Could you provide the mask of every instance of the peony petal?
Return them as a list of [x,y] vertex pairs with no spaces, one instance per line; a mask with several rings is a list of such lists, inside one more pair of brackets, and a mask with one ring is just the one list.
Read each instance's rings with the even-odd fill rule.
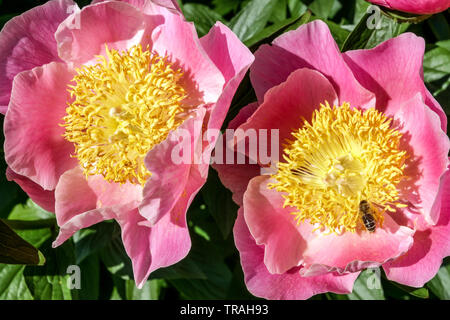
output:
[[6,176],[9,181],[13,181],[17,183],[28,195],[33,201],[45,210],[51,212],[55,212],[55,200],[54,191],[45,190],[40,186],[29,179],[16,173],[8,167],[6,171]]
[[[183,71],[185,76],[181,80],[182,84],[191,94],[189,103],[196,105],[203,103],[215,103],[218,99],[222,92],[225,81],[223,76],[220,71],[211,60],[207,53],[203,49],[195,29],[193,23],[186,21],[180,14],[168,14],[164,16],[164,24],[160,25],[155,31],[152,36],[152,40],[153,44],[152,49],[162,56],[167,55],[176,67],[180,67]],[[193,96],[195,91],[198,96]]]
[[245,280],[247,287],[252,294],[256,296],[268,299],[307,299],[314,295],[326,292],[333,292],[341,294],[351,293],[354,282],[360,273],[358,272],[342,275],[335,273],[312,277],[302,277],[296,268],[282,274],[270,274],[263,261],[265,255],[263,246],[258,246],[253,239],[245,222],[244,218],[243,209],[241,208],[238,213],[238,217],[234,227],[234,235],[236,246],[240,253],[241,262],[245,276]]
[[5,136],[5,155],[6,161],[13,171],[32,180],[46,190],[54,190],[60,175],[77,164],[76,159],[69,157],[74,151],[74,145],[63,138],[64,129],[61,125],[70,96],[67,90],[67,86],[73,77],[72,72],[62,63],[51,63],[42,67],[37,67],[30,71],[25,71],[16,76],[11,97],[11,102],[5,118],[4,128]]
[[30,70],[34,68],[54,61],[56,62],[61,61],[58,55],[56,42],[54,36],[55,31],[61,22],[71,13],[78,9],[77,5],[71,0],[52,0],[40,6],[35,7],[19,16],[13,18],[6,23],[0,34],[0,78],[0,113],[6,113],[7,107],[9,103],[13,80],[16,75],[23,71]]
[[146,220],[140,215],[138,210],[136,209],[129,212],[125,212],[117,216],[117,220],[121,226],[122,230],[122,237],[125,248],[132,261],[135,280],[138,288],[142,288],[150,273],[159,268],[171,265],[183,259],[188,253],[191,247],[191,243],[188,230],[184,222],[184,227],[172,222],[169,214],[161,218],[156,225],[151,228],[145,225]]
[[235,93],[245,74],[254,60],[254,57],[248,49],[237,37],[230,29],[218,21],[211,29],[209,33],[200,39],[201,45],[212,61],[218,67],[224,78],[226,84],[221,95],[214,108],[210,119],[208,123],[208,128],[216,129],[220,129],[228,111],[230,104]]
[[78,230],[108,219],[112,219],[123,212],[127,212],[137,207],[142,197],[142,187],[138,185],[111,183],[107,181],[101,176],[89,176],[87,180],[81,169],[78,166],[62,174],[55,191],[55,211],[58,225],[60,226],[60,233],[54,243],[54,247],[60,245]]
[[341,235],[331,234],[320,234],[311,232],[313,228],[311,225],[299,226],[305,239],[309,231],[308,245],[303,255],[305,268],[303,274],[309,276],[335,271],[339,273],[355,272],[367,268],[376,267],[396,258],[405,253],[413,245],[413,240],[414,230],[403,226],[400,226],[386,213],[383,228],[377,228],[375,232],[371,233],[363,231],[352,233],[347,231]]
[[435,224],[439,217],[439,211],[433,211],[432,208],[439,189],[439,180],[449,164],[448,155],[450,148],[450,142],[448,136],[441,130],[439,117],[425,105],[420,92],[414,97],[397,108],[395,115],[402,132],[404,136],[401,148],[407,151],[409,157],[404,174],[411,178],[400,184],[399,189],[403,191],[402,197],[410,201],[416,208],[424,216],[428,223]]
[[68,17],[58,28],[55,35],[58,46],[58,54],[65,62],[72,63],[77,67],[85,63],[92,63],[96,61],[95,55],[100,55],[105,53],[105,44],[111,49],[122,51],[127,49],[134,45],[141,43],[143,37],[149,37],[154,28],[163,22],[162,16],[156,16],[152,19],[148,18],[136,8],[129,4],[123,2],[113,1],[107,1],[96,4],[87,6]]
[[300,234],[295,224],[291,208],[283,208],[283,200],[280,194],[275,191],[268,189],[267,185],[271,178],[267,176],[258,176],[251,180],[244,195],[243,203],[244,217],[247,225],[251,233],[257,244],[261,245],[265,245],[264,254],[264,263],[270,273],[275,274],[281,274],[286,272],[291,268],[296,267],[302,263],[302,255],[308,245]]
[[62,226],[79,214],[95,209],[105,208],[128,207],[131,209],[137,206],[140,202],[142,198],[142,186],[129,183],[121,184],[108,182],[100,175],[86,177],[80,167],[77,166],[62,175],[55,191],[56,207],[55,205],[58,225]]
[[[161,10],[168,9],[180,12],[181,14],[181,10],[176,0],[110,0],[113,1],[120,1],[128,3],[139,9],[146,14],[155,14],[161,6],[165,8]],[[94,4],[106,1],[107,0],[93,0],[90,4]]]
[[[274,129],[279,130],[279,155],[282,155],[283,145],[286,140],[292,137],[293,130],[300,128],[303,124],[304,120],[310,121],[314,110],[319,109],[321,104],[327,101],[331,104],[338,104],[336,92],[330,82],[319,72],[305,68],[296,70],[290,74],[286,81],[267,91],[263,102],[252,116],[243,124],[239,128],[245,132],[250,129],[259,132],[260,129]],[[237,143],[245,139],[244,135],[236,135]],[[268,150],[272,149],[270,138],[267,138]],[[245,152],[249,152],[248,146]]]
[[446,132],[447,124],[445,113],[439,105],[429,93],[424,84],[422,76],[422,65],[425,47],[423,38],[418,37],[412,33],[405,33],[393,39],[387,40],[375,48],[368,50],[357,50],[344,53],[344,59],[352,70],[357,80],[366,88],[377,95],[377,108],[389,115],[395,114],[397,109],[405,103],[414,97],[417,93],[421,93],[424,98],[426,103],[432,110],[438,114],[441,120],[440,126]]
[[412,1],[410,0],[367,0],[370,2],[379,5],[384,6],[391,9],[416,14],[432,14],[444,11],[450,7],[450,2],[447,0],[416,0]]
[[288,32],[273,40],[272,46],[262,45],[255,53],[256,60],[252,66],[250,75],[252,83],[260,103],[265,99],[264,94],[271,88],[283,82],[295,69],[306,68],[316,70],[326,76],[333,85],[338,95],[340,103],[349,102],[353,106],[373,106],[375,102],[374,95],[359,84],[344,60],[341,53],[326,24],[319,19]]
[[[182,196],[189,181],[190,172],[194,157],[194,152],[198,149],[197,146],[202,141],[201,130],[205,113],[205,108],[200,108],[193,117],[187,120],[176,130],[170,133],[166,140],[153,148],[146,156],[146,166],[152,175],[146,184],[143,191],[144,197],[142,202],[139,207],[141,215],[154,224],[163,216],[171,212],[179,198]],[[176,158],[180,153],[180,151],[189,153]],[[179,142],[180,136],[182,140]]]
[[435,226],[430,226],[422,219],[418,224],[418,229],[414,236],[414,244],[406,254],[393,261],[388,263],[383,266],[387,276],[390,280],[398,282],[402,284],[414,287],[421,287],[435,276],[441,266],[443,258],[450,255],[450,204],[448,200],[450,196],[450,171],[447,170],[441,179],[440,192],[440,198],[442,202],[439,218]]
[[[249,181],[256,176],[260,175],[261,169],[259,165],[248,164],[248,160],[245,161],[246,164],[237,164],[234,162],[227,165],[226,158],[226,153],[225,146],[228,147],[224,140],[221,154],[219,155],[218,147],[216,146],[213,165],[212,166],[217,172],[222,184],[232,192],[232,200],[241,207],[243,203],[243,196],[247,188]],[[254,113],[258,106],[257,103],[252,103],[241,109],[238,114],[229,124],[227,129],[235,129],[243,123]],[[234,154],[237,151],[233,151]]]

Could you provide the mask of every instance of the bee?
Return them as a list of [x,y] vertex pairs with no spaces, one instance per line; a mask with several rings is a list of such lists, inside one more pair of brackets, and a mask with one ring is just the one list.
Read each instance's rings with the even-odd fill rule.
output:
[[374,210],[371,206],[367,200],[362,200],[359,205],[359,211],[362,216],[362,218],[365,228],[370,232],[374,232],[376,229],[376,224],[374,216]]

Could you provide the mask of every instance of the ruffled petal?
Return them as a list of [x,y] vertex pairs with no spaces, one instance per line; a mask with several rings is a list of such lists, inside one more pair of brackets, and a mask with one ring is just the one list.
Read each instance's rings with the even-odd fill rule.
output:
[[[304,120],[310,121],[314,110],[319,109],[321,104],[327,101],[332,105],[338,103],[337,95],[331,83],[320,73],[311,69],[303,68],[295,71],[289,75],[286,81],[268,90],[264,98],[264,101],[250,118],[238,128],[245,132],[248,130],[255,130],[260,134],[260,129],[267,129],[268,134],[270,129],[279,130],[279,155],[282,155],[283,143],[292,136],[293,129],[300,128],[303,124]],[[236,143],[241,141],[246,137],[240,134],[236,136]],[[267,150],[272,150],[271,139],[267,138]],[[247,156],[253,157],[249,153],[250,148],[246,147]]]
[[[260,175],[261,169],[259,165],[248,164],[248,159],[245,164],[237,164],[234,162],[227,165],[226,158],[226,151],[225,147],[230,147],[223,140],[221,152],[217,146],[216,147],[212,166],[217,172],[222,184],[232,192],[232,200],[241,207],[243,203],[243,196],[247,188],[249,181],[254,177]],[[229,124],[227,129],[235,129],[243,123],[254,113],[258,106],[258,103],[252,103],[241,109],[238,114]],[[225,141],[226,136],[222,137]],[[237,151],[234,149],[233,154]]]
[[431,226],[422,219],[419,220],[417,225],[418,229],[415,233],[413,245],[406,254],[393,261],[388,263],[383,266],[387,276],[390,280],[398,282],[402,284],[414,287],[421,287],[435,276],[441,266],[443,258],[450,255],[450,204],[449,200],[450,196],[450,171],[447,171],[442,177],[440,185],[440,190],[438,199],[441,201],[439,219],[435,225]]
[[164,23],[158,26],[152,36],[152,49],[161,56],[167,55],[172,63],[183,70],[184,75],[180,82],[183,86],[190,94],[188,98],[190,104],[197,105],[201,103],[215,103],[222,93],[225,82],[223,75],[210,58],[203,48],[197,34],[193,23],[186,21],[181,15],[169,13],[164,16]]
[[74,145],[63,138],[64,129],[61,125],[70,96],[67,87],[73,77],[73,73],[63,63],[51,63],[42,67],[37,67],[30,71],[24,71],[15,77],[9,109],[6,115],[4,124],[5,142],[5,155],[6,161],[13,171],[32,180],[46,190],[54,190],[61,174],[77,165],[77,160],[69,156],[74,153]]
[[93,63],[98,59],[94,56],[105,54],[105,44],[110,49],[115,49],[119,51],[127,50],[134,45],[141,43],[144,37],[150,38],[151,33],[157,25],[163,23],[163,16],[156,16],[151,19],[146,17],[138,8],[124,2],[114,1],[108,1],[84,7],[81,11],[77,11],[60,24],[55,34],[58,47],[59,56],[65,61],[72,64],[77,67],[85,63]]
[[173,222],[170,215],[163,216],[152,228],[147,226],[146,221],[139,213],[137,209],[128,212],[124,212],[116,217],[122,229],[122,238],[125,249],[132,261],[135,280],[138,288],[142,288],[151,272],[159,268],[171,265],[183,259],[189,252],[191,245],[189,234],[185,221],[183,225]]
[[48,63],[61,61],[58,55],[56,42],[54,34],[61,22],[78,9],[77,5],[71,0],[52,0],[40,6],[35,7],[19,16],[13,18],[6,23],[0,34],[0,79],[0,113],[5,113],[9,103],[13,80],[16,75],[23,71],[30,70],[37,66],[41,66]]
[[208,124],[208,128],[213,129],[220,129],[225,118],[234,95],[245,74],[254,60],[254,57],[248,49],[237,37],[230,29],[218,21],[211,29],[209,33],[200,39],[201,45],[211,60],[221,72],[225,81],[225,85],[222,94],[214,107]]
[[8,167],[6,171],[6,176],[9,181],[13,181],[17,183],[28,195],[33,201],[45,210],[51,212],[55,212],[55,200],[54,191],[45,190],[40,186],[29,179],[14,172]]
[[60,245],[78,230],[89,226],[104,220],[116,218],[121,213],[130,211],[137,207],[142,198],[142,187],[139,185],[111,183],[107,181],[101,176],[90,176],[87,178],[78,166],[62,174],[55,191],[55,211],[57,222],[60,228],[60,233],[54,243],[54,247]]
[[353,106],[372,106],[376,103],[374,95],[359,84],[352,72],[345,62],[339,49],[326,24],[319,19],[288,32],[273,40],[272,46],[262,45],[255,53],[256,60],[252,66],[250,75],[252,83],[260,103],[265,99],[264,94],[271,88],[283,82],[294,71],[301,68],[307,68],[316,70],[326,76],[333,85],[339,98],[339,103],[348,102]]
[[195,114],[195,116],[187,120],[176,130],[170,133],[166,140],[153,148],[147,155],[145,160],[146,166],[152,175],[146,184],[143,192],[144,196],[139,208],[140,214],[153,224],[154,224],[163,216],[170,213],[180,198],[184,194],[186,186],[189,182],[190,171],[195,159],[199,157],[195,155],[202,138],[201,131],[205,114],[205,108],[200,108]]
[[234,228],[234,233],[235,243],[240,253],[241,262],[245,277],[245,282],[250,292],[256,296],[268,299],[283,299],[287,300],[302,299],[307,299],[314,295],[326,292],[332,292],[340,294],[351,293],[354,282],[360,273],[358,272],[342,275],[335,273],[311,277],[304,277],[300,275],[299,268],[294,268],[282,274],[271,274],[267,269],[264,263],[265,251],[264,246],[256,244],[245,222],[242,208],[238,211],[238,216]]
[[439,211],[432,210],[439,188],[439,182],[441,177],[446,170],[449,163],[448,156],[450,148],[450,141],[448,137],[441,129],[439,117],[425,105],[422,97],[419,92],[415,97],[404,103],[398,107],[394,116],[400,129],[403,134],[402,144],[400,148],[407,151],[408,155],[407,166],[404,171],[404,174],[407,178],[402,181],[398,187],[404,200],[408,200],[414,205],[416,210],[424,216],[428,223],[433,224],[439,219]]
[[396,110],[419,93],[424,97],[426,103],[432,110],[438,114],[441,120],[440,126],[445,132],[447,127],[447,121],[445,113],[439,105],[429,93],[424,84],[422,73],[422,66],[425,47],[425,43],[423,38],[418,37],[412,33],[406,33],[394,38],[386,41],[374,48],[369,50],[361,50],[349,51],[343,54],[345,60],[354,73],[357,80],[366,88],[377,95],[377,109],[384,112],[389,115],[395,114]]
[[413,1],[407,0],[368,0],[369,2],[383,6],[395,10],[416,14],[432,14],[444,11],[450,7],[450,2],[447,0],[417,0]]
[[276,191],[269,190],[267,187],[270,177],[266,176],[258,176],[251,180],[245,193],[243,203],[244,218],[252,236],[255,240],[257,244],[265,246],[264,253],[264,263],[270,273],[275,274],[280,274],[288,271],[288,270],[301,264],[303,253],[308,245],[299,232],[298,228],[295,226],[294,219],[290,213],[292,208],[283,208],[283,200]]

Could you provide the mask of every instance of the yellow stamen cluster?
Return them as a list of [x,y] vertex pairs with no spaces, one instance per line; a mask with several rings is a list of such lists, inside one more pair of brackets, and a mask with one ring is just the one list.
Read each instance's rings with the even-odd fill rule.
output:
[[63,119],[65,130],[64,137],[75,145],[75,154],[86,176],[100,174],[109,182],[144,184],[151,174],[145,166],[144,159],[149,150],[166,139],[170,131],[176,129],[183,121],[187,110],[183,102],[186,97],[186,93],[180,82],[183,75],[182,71],[173,67],[166,57],[162,57],[137,45],[126,51],[120,52],[106,48],[106,57],[98,56],[99,63],[92,66],[84,66],[78,69],[73,81],[77,84],[69,87],[73,101],[66,110],[67,114]]
[[402,179],[405,165],[406,152],[399,149],[402,134],[393,127],[391,119],[374,109],[363,111],[351,109],[348,102],[339,107],[330,107],[327,103],[314,112],[311,123],[305,122],[302,128],[293,132],[294,140],[289,140],[284,150],[283,157],[285,161],[278,164],[278,172],[272,177],[277,181],[269,186],[283,193],[285,207],[291,206],[297,209],[293,214],[299,223],[307,220],[312,224],[329,232],[339,233],[364,229],[359,208],[360,201],[367,200],[374,209],[374,218],[381,227],[385,211],[395,211],[395,207],[404,207],[399,201],[399,193],[396,187]]

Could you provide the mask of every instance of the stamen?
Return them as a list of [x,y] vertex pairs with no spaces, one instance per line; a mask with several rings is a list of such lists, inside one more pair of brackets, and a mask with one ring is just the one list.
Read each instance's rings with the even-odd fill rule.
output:
[[359,210],[359,202],[366,199],[375,209],[374,218],[381,227],[385,211],[395,211],[395,207],[404,207],[399,201],[398,183],[402,180],[405,166],[406,152],[399,149],[402,134],[392,126],[392,121],[376,109],[370,109],[363,112],[356,109],[351,109],[349,104],[345,103],[340,107],[330,107],[327,103],[315,111],[311,123],[305,122],[302,127],[292,133],[294,139],[288,141],[283,156],[285,162],[278,163],[278,171],[273,177],[277,182],[268,185],[283,194],[285,207],[291,206],[297,209],[293,214],[298,223],[305,221],[331,232],[340,233],[346,231],[354,232],[364,227]]
[[86,176],[100,174],[109,182],[144,184],[151,174],[144,165],[145,155],[156,145],[165,140],[171,130],[176,129],[184,120],[187,108],[183,103],[187,93],[180,83],[183,73],[181,69],[175,69],[168,59],[148,50],[143,51],[141,46],[137,45],[122,53],[106,48],[107,59],[98,55],[99,63],[93,66],[84,66],[78,70],[73,80],[77,85],[70,86],[69,91],[74,100],[66,109],[67,115],[63,118],[65,130],[64,137],[75,145],[75,154]]

